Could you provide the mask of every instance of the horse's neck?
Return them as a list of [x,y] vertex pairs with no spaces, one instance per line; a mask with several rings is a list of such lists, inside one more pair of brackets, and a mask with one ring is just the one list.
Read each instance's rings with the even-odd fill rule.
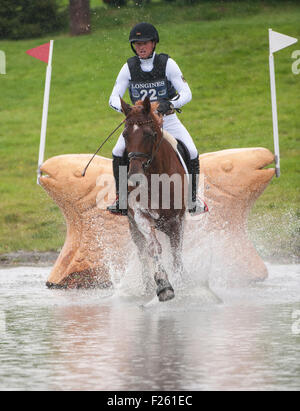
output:
[[154,161],[153,168],[155,168],[155,172],[159,174],[170,173],[171,170],[176,166],[178,159],[177,160],[177,155],[174,149],[169,141],[167,140],[161,135],[162,141],[159,148],[158,151],[157,155],[155,156]]

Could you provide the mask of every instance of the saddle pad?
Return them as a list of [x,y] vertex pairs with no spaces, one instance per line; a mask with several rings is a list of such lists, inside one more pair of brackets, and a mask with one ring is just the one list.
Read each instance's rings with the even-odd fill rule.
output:
[[175,139],[170,133],[165,130],[161,130],[163,131],[163,136],[171,145],[175,151],[184,169],[186,174],[189,175],[187,162],[189,162],[189,153],[185,145],[180,141]]

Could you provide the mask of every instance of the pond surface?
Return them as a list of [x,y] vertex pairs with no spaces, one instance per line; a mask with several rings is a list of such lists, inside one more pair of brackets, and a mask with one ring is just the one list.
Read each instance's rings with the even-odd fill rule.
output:
[[223,300],[223,304],[208,303],[201,286],[189,294],[183,292],[170,302],[145,304],[145,298],[120,287],[114,292],[97,290],[79,291],[48,290],[44,284],[52,268],[30,267],[0,269],[0,389],[5,390],[230,390],[300,390],[300,265],[268,265],[270,277],[265,282],[246,288],[229,289],[216,284],[212,289]]

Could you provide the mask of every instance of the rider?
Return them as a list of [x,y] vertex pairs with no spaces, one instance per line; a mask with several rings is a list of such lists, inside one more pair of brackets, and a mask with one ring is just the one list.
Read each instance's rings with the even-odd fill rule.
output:
[[[125,93],[128,87],[131,100],[133,104],[139,100],[143,100],[146,96],[150,96],[150,101],[158,101],[159,105],[157,111],[163,115],[163,128],[176,138],[185,144],[190,154],[190,159],[189,173],[192,177],[192,200],[195,205],[189,208],[189,213],[194,213],[199,210],[200,205],[197,200],[197,190],[199,170],[199,161],[198,152],[193,140],[188,132],[176,115],[175,111],[187,103],[192,99],[192,93],[178,66],[175,61],[166,54],[155,54],[156,45],[159,41],[159,35],[155,27],[151,24],[143,22],[134,26],[131,31],[129,37],[130,44],[133,51],[136,55],[128,59],[119,72],[116,82],[109,100],[110,106],[118,112],[122,112],[120,99]],[[119,209],[119,165],[126,165],[126,160],[124,160],[125,142],[122,133],[112,151],[113,159],[113,169],[116,185],[116,191],[117,197],[115,203],[107,208],[110,212],[120,214],[126,215],[128,211]]]

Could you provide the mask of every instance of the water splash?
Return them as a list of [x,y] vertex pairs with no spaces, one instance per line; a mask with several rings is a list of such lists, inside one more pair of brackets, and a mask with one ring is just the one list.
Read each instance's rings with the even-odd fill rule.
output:
[[287,207],[286,209],[280,210],[280,213],[265,213],[261,215],[251,215],[249,222],[249,234],[256,247],[257,250],[264,260],[278,263],[291,263],[295,264],[300,262],[300,210],[296,211]]

